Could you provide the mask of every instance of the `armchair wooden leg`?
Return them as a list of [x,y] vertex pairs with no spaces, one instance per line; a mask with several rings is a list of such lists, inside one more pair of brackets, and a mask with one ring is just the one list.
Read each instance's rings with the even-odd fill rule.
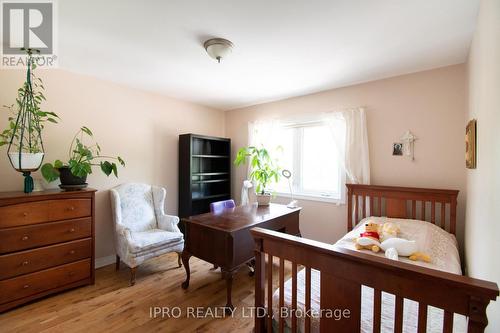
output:
[[131,273],[130,282],[130,286],[133,286],[135,284],[135,280],[136,272],[137,267],[134,267],[130,268]]
[[117,254],[116,256],[116,263],[115,270],[118,271],[119,271],[120,267],[120,258]]
[[178,257],[178,268],[182,267],[182,253],[180,252],[177,253]]

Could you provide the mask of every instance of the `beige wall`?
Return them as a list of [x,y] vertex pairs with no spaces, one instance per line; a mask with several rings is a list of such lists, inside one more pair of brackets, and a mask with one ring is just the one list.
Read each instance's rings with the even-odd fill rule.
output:
[[[319,113],[349,107],[366,106],[367,116],[371,166],[371,179],[374,184],[460,189],[458,221],[461,239],[462,235],[465,206],[465,179],[463,141],[463,125],[465,117],[465,65],[457,65],[439,69],[391,78],[305,96],[229,111],[226,115],[226,135],[232,139],[233,154],[240,147],[247,144],[247,122],[257,119],[277,118],[310,113]],[[322,202],[299,200],[303,209],[301,219],[301,230],[305,237],[327,242],[334,242],[346,232],[346,207]],[[392,156],[392,143],[397,141],[408,128],[418,137],[415,147],[415,162],[406,158]],[[233,195],[238,198],[245,173],[245,168],[235,168],[233,178]]]
[[[119,170],[119,179],[105,176],[98,170],[87,179],[90,186],[98,189],[96,207],[96,256],[100,258],[114,254],[113,239],[113,230],[107,189],[124,182],[142,182],[158,184],[167,187],[167,213],[177,213],[178,163],[178,134],[190,132],[202,134],[224,136],[224,112],[215,110],[189,103],[60,70],[39,70],[38,75],[44,80],[47,98],[46,109],[57,113],[61,118],[60,125],[48,125],[44,135],[44,141],[46,149],[46,161],[66,158],[68,146],[73,135],[82,124],[91,128],[102,147],[103,153],[118,154],[127,162],[127,167]],[[21,86],[25,73],[18,71],[3,69],[0,73],[0,105],[15,103],[16,89]],[[6,149],[2,148],[0,158],[0,191],[13,190],[22,190],[22,176],[12,169],[6,157]],[[4,128],[6,119],[3,109],[0,121],[0,128]]]
[[[107,189],[126,181],[138,181],[164,185],[167,189],[167,212],[177,213],[177,137],[179,133],[192,132],[210,135],[228,136],[232,139],[233,151],[247,143],[247,121],[263,118],[282,117],[333,110],[346,107],[365,106],[367,110],[372,182],[376,184],[454,188],[461,190],[458,218],[461,227],[464,215],[465,173],[463,169],[463,137],[465,82],[465,65],[457,65],[430,71],[402,76],[226,112],[217,111],[185,102],[60,70],[38,71],[47,88],[47,109],[58,113],[62,119],[59,125],[48,125],[44,135],[48,161],[66,157],[68,144],[74,132],[82,125],[91,127],[105,152],[122,155],[128,166],[120,171],[120,179],[106,177],[98,171],[89,177],[89,183],[99,190],[97,197],[97,258],[113,255],[112,228]],[[306,237],[332,243],[345,233],[346,207],[327,203],[301,200],[303,208],[301,223],[302,232]],[[22,83],[24,72],[0,70],[0,104],[8,104],[14,101],[16,88]],[[413,163],[405,157],[391,157],[391,146],[409,128],[420,138],[416,144],[416,159]],[[0,158],[0,191],[22,189],[22,177],[10,167],[6,158]],[[233,196],[239,199],[241,181],[245,173],[243,168],[234,168]],[[5,123],[5,117],[0,117],[1,128]]]
[[[467,202],[465,240],[466,261],[469,276],[495,281],[500,284],[500,267],[498,263],[498,255],[500,251],[500,189],[500,39],[500,0],[483,0],[481,3],[477,26],[470,52],[468,64],[469,94],[468,119],[477,119],[477,168],[473,170],[467,170],[467,187],[468,193]],[[488,314],[490,324],[487,329],[488,332],[500,332],[500,300],[489,305]]]

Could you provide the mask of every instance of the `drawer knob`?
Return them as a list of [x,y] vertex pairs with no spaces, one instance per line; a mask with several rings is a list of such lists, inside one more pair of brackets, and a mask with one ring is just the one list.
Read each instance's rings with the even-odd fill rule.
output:
[[21,240],[24,241],[28,240],[29,238],[30,237],[26,235],[22,237]]
[[22,264],[24,266],[28,265],[29,263],[29,261],[25,260],[27,261],[23,261]]
[[27,284],[23,286],[23,289],[25,289],[29,288],[29,285]]
[[69,209],[70,211],[74,211],[75,209],[75,207],[74,206],[70,206]]
[[25,211],[23,214],[24,217],[27,217],[28,215],[27,211],[26,213]]
[[68,276],[74,276],[75,274],[75,272],[71,271],[68,273]]
[[70,249],[69,254],[75,254],[75,250],[71,250]]
[[72,228],[68,231],[72,233],[76,231],[74,230],[76,229]]

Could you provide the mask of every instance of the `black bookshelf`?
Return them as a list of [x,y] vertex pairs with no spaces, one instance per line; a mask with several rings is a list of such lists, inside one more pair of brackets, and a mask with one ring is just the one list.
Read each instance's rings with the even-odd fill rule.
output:
[[181,218],[208,212],[210,203],[222,200],[230,199],[231,164],[230,151],[230,139],[192,134],[183,134],[179,136],[179,215]]

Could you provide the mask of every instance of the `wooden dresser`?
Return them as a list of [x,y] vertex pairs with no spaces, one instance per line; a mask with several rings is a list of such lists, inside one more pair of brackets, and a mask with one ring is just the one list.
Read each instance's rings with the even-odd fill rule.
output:
[[0,312],[4,311],[34,299],[75,287],[94,283],[94,253],[95,231],[94,214],[95,190],[87,189],[79,191],[67,192],[55,190],[26,194],[22,192],[0,192]]

